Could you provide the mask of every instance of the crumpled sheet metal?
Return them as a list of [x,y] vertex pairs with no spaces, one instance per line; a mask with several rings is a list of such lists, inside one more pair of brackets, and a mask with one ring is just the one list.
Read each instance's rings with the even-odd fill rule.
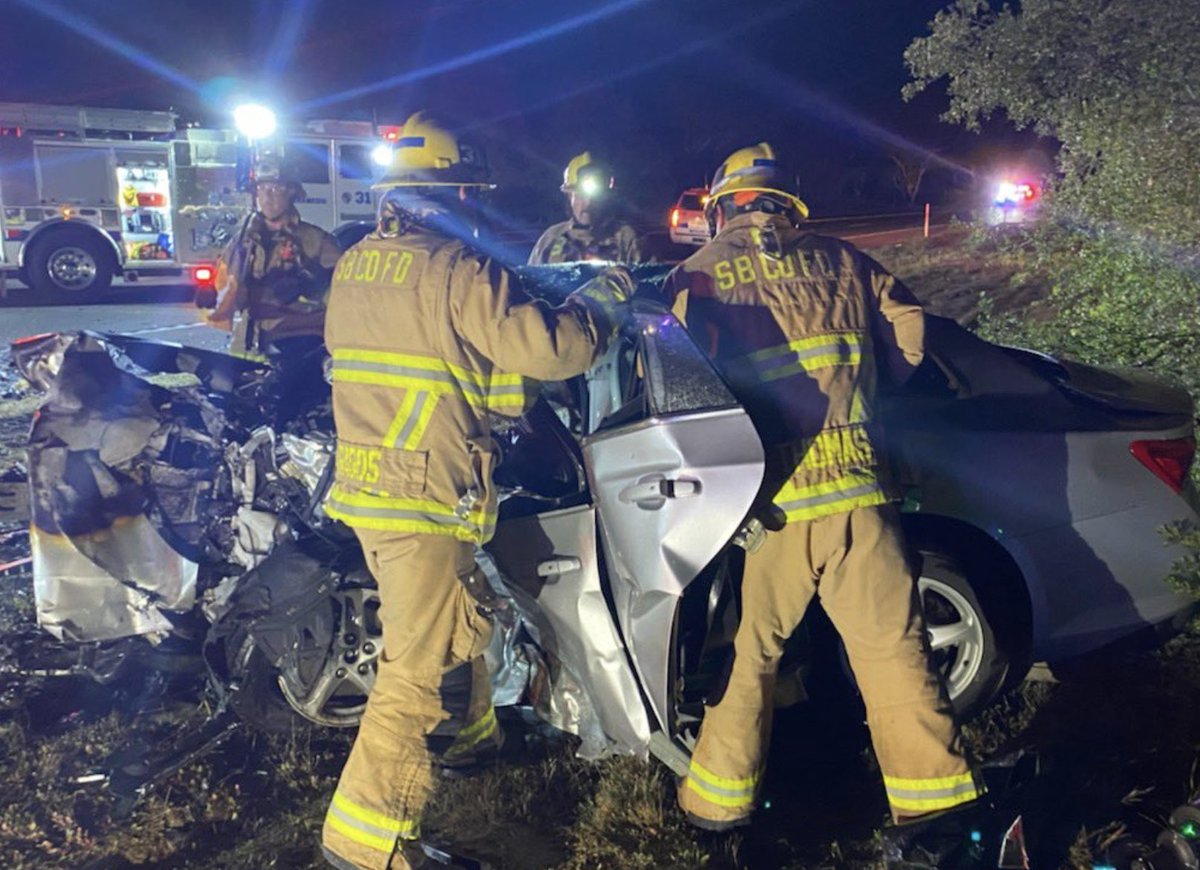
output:
[[490,554],[476,547],[475,558],[496,593],[506,604],[507,610],[493,614],[493,632],[491,640],[484,654],[492,679],[492,698],[494,706],[511,706],[521,703],[532,678],[535,666],[522,645],[518,643],[521,626],[521,618],[515,609],[500,572]]
[[157,456],[161,431],[160,411],[171,399],[171,394],[118,367],[98,338],[83,333],[59,337],[45,347],[46,357],[24,356],[26,369],[38,372],[49,395],[35,419],[28,452],[32,511],[31,531],[38,624],[60,640],[89,641],[159,633],[171,629],[164,611],[187,611],[194,604],[198,567],[171,547],[147,515],[148,504],[139,463]]
[[333,455],[335,443],[333,437],[314,432],[305,437],[299,437],[290,433],[284,433],[279,437],[289,459],[280,466],[280,472],[299,479],[310,493],[316,493]]
[[230,556],[232,560],[249,570],[258,566],[269,556],[278,544],[287,538],[287,526],[276,514],[254,510],[243,506],[238,509],[233,521],[234,543]]
[[[576,755],[587,760],[595,760],[616,754],[629,754],[631,747],[621,745],[608,736],[588,692],[566,664],[543,649],[537,628],[536,603],[517,588],[508,586],[490,553],[476,548],[476,560],[507,607],[495,615],[493,636],[485,656],[492,678],[494,706],[510,706],[529,700],[538,718],[560,731],[578,736],[581,742]],[[522,631],[528,632],[537,645],[519,642]]]
[[[187,611],[194,604],[198,567],[172,550],[145,516],[135,516],[114,524],[110,529],[84,538],[49,533],[32,526],[31,537],[37,618],[40,626],[59,640],[81,642],[169,632],[171,625],[162,610]],[[121,572],[119,577],[101,566],[106,564]]]

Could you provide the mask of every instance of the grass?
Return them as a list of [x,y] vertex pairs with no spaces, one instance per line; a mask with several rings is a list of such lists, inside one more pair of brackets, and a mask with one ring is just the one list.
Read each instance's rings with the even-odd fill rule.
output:
[[932,313],[951,318],[966,326],[975,327],[983,311],[1021,311],[1034,301],[1046,297],[1050,282],[1048,275],[1031,269],[1018,235],[1001,236],[981,234],[964,225],[957,225],[932,238],[867,251],[910,287]]

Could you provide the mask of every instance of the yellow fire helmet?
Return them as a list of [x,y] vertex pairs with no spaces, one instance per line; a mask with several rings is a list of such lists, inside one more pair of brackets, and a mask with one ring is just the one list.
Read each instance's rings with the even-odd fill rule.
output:
[[405,122],[396,141],[391,162],[380,181],[371,186],[378,191],[400,187],[433,187],[438,186],[494,188],[488,179],[489,172],[483,152],[478,147],[464,141],[423,112],[416,112]]
[[704,213],[711,218],[717,204],[723,197],[734,196],[737,204],[748,203],[752,198],[738,195],[766,193],[781,197],[794,206],[802,218],[807,218],[809,214],[808,206],[799,198],[794,179],[777,162],[774,150],[770,144],[764,142],[740,149],[734,152],[723,162],[714,175]]
[[614,180],[612,174],[604,165],[595,161],[590,152],[585,151],[572,158],[564,171],[561,192],[568,193],[578,190],[588,196],[596,196],[614,187]]

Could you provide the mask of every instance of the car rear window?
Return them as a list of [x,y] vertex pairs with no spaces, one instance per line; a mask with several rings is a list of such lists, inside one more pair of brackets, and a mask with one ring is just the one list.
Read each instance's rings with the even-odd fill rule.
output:
[[697,211],[702,210],[702,204],[699,196],[692,194],[682,194],[679,204],[679,208],[687,210],[693,210]]

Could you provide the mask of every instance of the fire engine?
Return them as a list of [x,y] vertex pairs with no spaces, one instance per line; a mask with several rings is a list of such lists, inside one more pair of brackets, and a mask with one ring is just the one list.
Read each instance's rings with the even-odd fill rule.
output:
[[[78,302],[101,296],[118,276],[129,282],[145,278],[192,278],[200,286],[212,281],[217,256],[242,228],[253,202],[249,193],[250,149],[231,129],[180,128],[174,112],[91,108],[0,102],[0,292],[6,279],[17,278],[47,299]],[[302,218],[333,233],[341,241],[355,241],[375,219],[371,185],[383,168],[376,163],[379,146],[396,137],[399,128],[354,121],[315,121],[281,131],[271,144],[304,184],[306,197],[296,204]]]

